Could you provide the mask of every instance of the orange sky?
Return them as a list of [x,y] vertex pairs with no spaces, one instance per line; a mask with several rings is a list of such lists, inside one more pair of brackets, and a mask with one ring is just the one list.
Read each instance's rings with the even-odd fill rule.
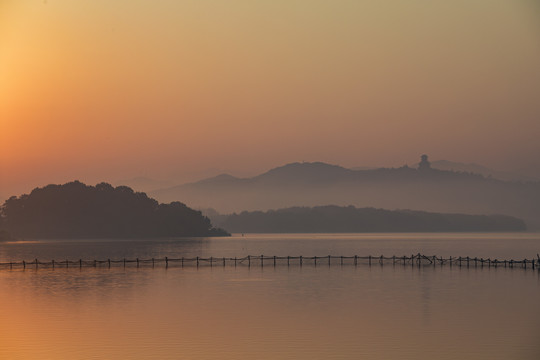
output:
[[540,164],[540,7],[532,0],[380,1],[332,0],[243,0],[140,1],[0,0],[0,198],[29,191],[35,186],[78,179],[92,183],[141,176],[163,179],[184,179],[222,169],[238,175],[250,175],[292,161],[322,161],[349,166],[396,166],[415,163],[421,153],[429,153],[431,158],[480,163],[505,170]]

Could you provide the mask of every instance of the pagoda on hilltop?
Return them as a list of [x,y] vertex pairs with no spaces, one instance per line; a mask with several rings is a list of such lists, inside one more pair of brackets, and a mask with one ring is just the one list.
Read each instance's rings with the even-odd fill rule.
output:
[[421,160],[419,164],[418,165],[418,170],[422,171],[431,170],[431,164],[428,160],[428,155],[424,154],[422,155],[421,156]]

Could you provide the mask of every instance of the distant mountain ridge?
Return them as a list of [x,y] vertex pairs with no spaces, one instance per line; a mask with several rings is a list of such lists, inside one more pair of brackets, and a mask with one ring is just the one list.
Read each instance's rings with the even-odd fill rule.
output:
[[435,169],[449,171],[455,171],[468,172],[482,175],[485,177],[492,177],[500,180],[507,181],[540,181],[538,178],[512,172],[495,170],[478,164],[472,163],[465,164],[465,163],[456,162],[445,160],[439,160],[431,162],[431,166]]
[[220,176],[152,192],[152,196],[162,201],[180,200],[195,208],[214,208],[223,214],[248,210],[264,210],[297,206],[318,206],[331,204],[341,206],[349,205],[390,209],[405,209],[439,212],[474,214],[500,214],[514,216],[524,219],[531,228],[540,228],[540,182],[510,182],[462,171],[449,171],[430,168],[423,170],[405,166],[398,168],[383,168],[364,170],[354,170],[321,162],[303,163],[296,162],[275,168],[251,178],[238,178],[228,175]]

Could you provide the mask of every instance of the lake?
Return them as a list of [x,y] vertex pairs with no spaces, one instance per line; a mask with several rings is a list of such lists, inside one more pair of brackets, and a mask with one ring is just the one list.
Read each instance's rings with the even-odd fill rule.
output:
[[[128,266],[68,268],[0,269],[0,359],[11,359],[283,359],[539,359],[540,353],[540,273],[536,270],[517,268],[380,265],[315,266],[311,263],[260,267],[244,265],[235,266],[202,266]],[[506,233],[502,234],[464,233],[460,234],[254,234],[237,235],[229,238],[131,240],[44,240],[0,243],[0,261],[102,259],[181,257],[228,257],[252,255],[284,256],[369,255],[401,256],[419,253],[442,256],[464,256],[520,260],[535,257],[540,251],[540,233]]]

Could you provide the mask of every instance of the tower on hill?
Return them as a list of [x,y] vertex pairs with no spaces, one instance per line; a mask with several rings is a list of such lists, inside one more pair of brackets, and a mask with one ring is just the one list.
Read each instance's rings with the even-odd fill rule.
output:
[[421,160],[418,166],[418,170],[422,170],[422,171],[431,169],[431,164],[428,160],[428,155],[424,154],[422,155],[421,156]]

